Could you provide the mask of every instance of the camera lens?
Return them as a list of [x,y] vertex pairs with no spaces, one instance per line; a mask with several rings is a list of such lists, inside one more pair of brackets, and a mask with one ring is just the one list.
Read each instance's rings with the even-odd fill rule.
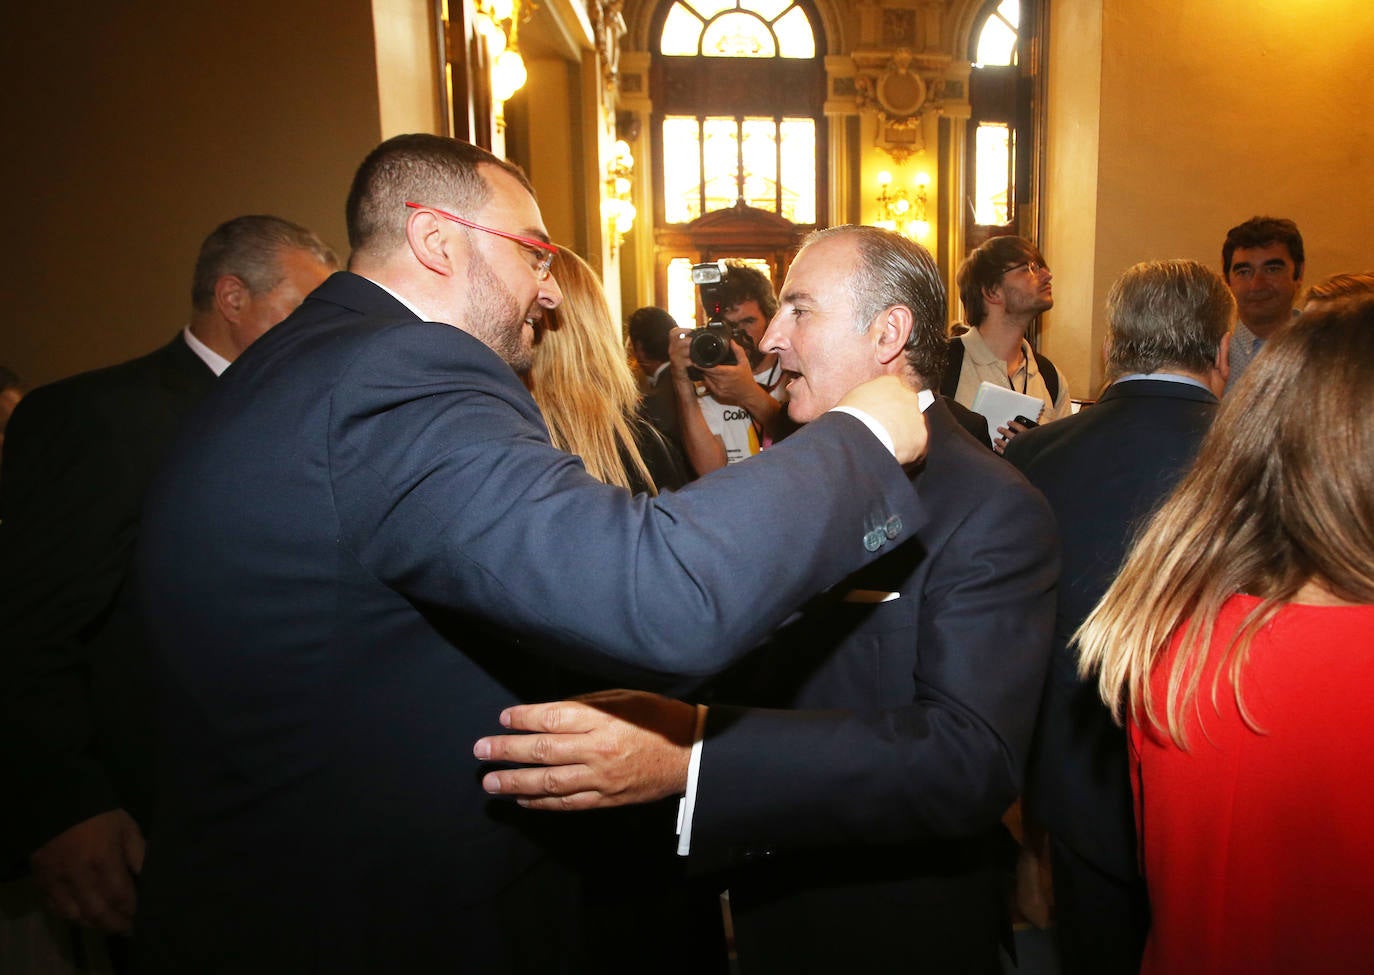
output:
[[731,351],[729,337],[714,329],[699,329],[692,337],[689,349],[690,361],[699,368],[709,368],[732,360],[733,356]]

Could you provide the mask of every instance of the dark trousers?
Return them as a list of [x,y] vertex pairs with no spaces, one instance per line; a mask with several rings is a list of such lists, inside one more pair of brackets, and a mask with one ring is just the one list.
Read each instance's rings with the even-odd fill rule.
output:
[[1055,903],[1055,940],[1060,958],[1060,972],[1066,975],[1138,975],[1149,925],[1149,906],[1143,879],[1138,876],[1127,882],[1104,872],[1051,834],[1051,854]]

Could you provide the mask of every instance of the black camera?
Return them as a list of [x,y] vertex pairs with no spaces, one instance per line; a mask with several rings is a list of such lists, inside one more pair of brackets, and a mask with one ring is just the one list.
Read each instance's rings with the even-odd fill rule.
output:
[[713,320],[701,328],[695,330],[690,341],[689,350],[690,360],[696,368],[708,368],[723,364],[731,364],[737,361],[731,345],[731,339],[737,337],[740,329],[727,323]]
[[745,330],[722,320],[721,296],[722,286],[728,276],[728,265],[723,261],[693,265],[690,279],[699,288],[702,305],[708,315],[708,323],[703,327],[695,330],[689,345],[689,357],[695,369],[688,369],[694,379],[700,379],[699,369],[737,362],[730,341],[740,342]]

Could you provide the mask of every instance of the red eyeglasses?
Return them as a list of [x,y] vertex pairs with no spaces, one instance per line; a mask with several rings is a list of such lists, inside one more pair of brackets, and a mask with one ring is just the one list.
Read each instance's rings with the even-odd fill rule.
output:
[[558,251],[556,245],[479,224],[432,206],[406,201],[404,205],[409,208],[430,210],[447,219],[469,228],[481,231],[517,242],[533,253],[536,262],[533,269],[541,282],[550,276],[552,260]]

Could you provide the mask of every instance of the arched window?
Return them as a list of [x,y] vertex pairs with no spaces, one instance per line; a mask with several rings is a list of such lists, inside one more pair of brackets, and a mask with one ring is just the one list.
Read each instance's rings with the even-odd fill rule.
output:
[[1017,0],[990,0],[978,17],[971,37],[969,56],[974,63],[970,78],[969,179],[972,203],[972,228],[966,239],[970,248],[992,233],[1013,231],[1018,221],[1018,204],[1029,203],[1031,166],[1031,87],[1025,80],[1026,60],[1034,3]]
[[659,133],[662,150],[662,222],[682,225],[713,211],[733,207],[738,200],[803,225],[815,224],[817,211],[817,124],[823,87],[817,56],[816,34],[807,10],[793,0],[676,0],[667,8],[659,34],[661,95],[654,97],[663,107]]
[[824,158],[823,106],[825,97],[824,46],[814,9],[804,0],[675,0],[660,7],[654,35],[656,48],[650,83],[654,107],[655,199],[660,297],[679,318],[691,289],[683,282],[692,262],[725,256],[766,260],[778,280],[787,246],[745,253],[732,243],[727,254],[723,238],[746,242],[751,236],[741,226],[759,220],[759,239],[777,241],[780,227],[795,226],[794,238],[815,225],[825,206],[823,181],[816,178]]

